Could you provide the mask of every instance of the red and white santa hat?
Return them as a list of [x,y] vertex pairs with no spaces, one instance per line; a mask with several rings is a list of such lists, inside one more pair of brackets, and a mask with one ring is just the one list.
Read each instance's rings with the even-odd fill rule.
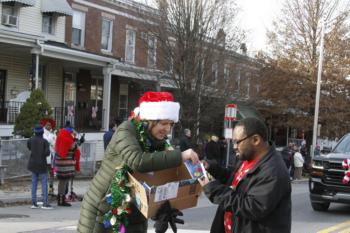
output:
[[172,94],[168,92],[145,92],[139,100],[139,107],[135,108],[133,115],[139,115],[140,119],[149,120],[171,120],[178,123],[180,106],[178,102],[174,102],[174,99]]

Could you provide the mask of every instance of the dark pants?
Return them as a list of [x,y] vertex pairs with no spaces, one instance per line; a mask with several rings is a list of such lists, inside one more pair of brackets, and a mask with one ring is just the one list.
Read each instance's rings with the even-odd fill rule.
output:
[[65,195],[66,187],[67,186],[70,179],[58,179],[58,194],[61,195]]

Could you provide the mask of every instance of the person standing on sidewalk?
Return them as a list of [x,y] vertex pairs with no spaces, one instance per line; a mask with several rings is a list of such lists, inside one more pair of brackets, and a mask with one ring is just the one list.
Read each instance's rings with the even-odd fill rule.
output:
[[295,166],[294,173],[294,180],[300,180],[302,177],[302,173],[304,162],[304,160],[302,154],[301,155],[300,150],[298,150],[296,146],[294,148],[295,152],[293,157],[294,161],[294,168]]
[[66,189],[70,180],[75,174],[75,164],[76,166],[75,155],[79,151],[78,144],[74,139],[74,129],[69,125],[71,124],[66,124],[66,127],[60,130],[57,136],[55,148],[56,154],[55,158],[56,160],[55,164],[56,166],[56,176],[58,180],[58,206],[64,206],[68,207],[72,204],[67,203],[65,199]]
[[46,120],[44,122],[44,119],[41,123],[41,124],[44,128],[44,130],[43,137],[48,141],[50,148],[50,156],[47,157],[48,170],[49,178],[48,176],[49,184],[49,195],[53,196],[54,194],[54,186],[55,166],[55,150],[56,136],[54,132],[52,132],[52,125],[50,121]]
[[234,150],[241,163],[237,165],[233,172],[229,169],[220,167],[214,163],[203,161],[204,165],[208,172],[217,179],[210,182],[206,176],[198,181],[203,187],[204,193],[212,203],[219,205],[211,227],[211,233],[291,233],[291,186],[288,172],[280,155],[273,146],[268,144],[267,127],[261,120],[254,118],[245,118],[237,123],[233,131],[232,141]]
[[191,130],[186,128],[185,128],[183,132],[184,134],[180,139],[180,150],[183,151],[187,150],[188,149],[193,149],[193,146],[191,142]]
[[[124,223],[120,225],[121,232],[132,233],[147,233],[148,221],[137,208],[134,204],[130,203],[128,208],[122,205],[112,209],[107,201],[112,197],[111,203],[119,201],[114,200],[109,190],[114,190],[118,193],[123,192],[123,187],[115,184],[113,180],[121,178],[113,175],[124,174],[126,167],[132,171],[146,173],[180,166],[186,160],[192,160],[193,163],[198,162],[198,154],[191,149],[183,151],[173,149],[166,139],[172,128],[174,123],[178,122],[180,106],[179,103],[173,101],[173,97],[171,93],[165,92],[147,92],[139,99],[139,107],[135,109],[129,121],[125,121],[119,126],[117,131],[112,138],[108,146],[100,168],[90,184],[88,192],[84,196],[77,231],[83,233],[95,232],[93,233],[111,232],[111,221],[115,228],[115,223],[113,219],[109,219],[108,212],[122,213],[126,211],[131,214],[122,219]],[[123,196],[130,197],[130,193]],[[130,201],[130,198],[124,199]]]
[[36,209],[39,208],[37,201],[37,184],[39,179],[41,179],[41,183],[43,196],[43,204],[42,209],[52,209],[52,207],[49,203],[48,199],[48,195],[47,178],[48,178],[47,163],[46,157],[50,156],[50,152],[49,143],[43,137],[44,130],[40,125],[36,125],[34,129],[34,135],[28,140],[27,144],[27,148],[31,151],[29,161],[27,166],[28,170],[32,172],[32,187],[31,191],[32,201],[32,209]]

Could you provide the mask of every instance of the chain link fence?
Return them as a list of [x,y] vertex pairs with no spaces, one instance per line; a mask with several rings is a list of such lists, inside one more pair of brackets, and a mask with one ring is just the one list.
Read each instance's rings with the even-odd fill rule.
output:
[[[8,179],[18,178],[30,175],[31,173],[28,171],[27,166],[30,154],[30,152],[27,148],[27,139],[12,139],[8,140],[0,140],[0,165],[4,165],[7,166],[3,178]],[[96,169],[96,160],[97,144],[102,142],[96,141],[87,141],[80,146],[81,153],[80,163],[81,171],[80,176],[94,176]]]

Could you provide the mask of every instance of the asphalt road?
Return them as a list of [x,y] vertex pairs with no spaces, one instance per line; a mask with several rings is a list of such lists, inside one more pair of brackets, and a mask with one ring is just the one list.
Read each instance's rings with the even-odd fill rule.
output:
[[[70,233],[75,232],[75,228],[79,214],[80,202],[74,202],[71,208],[56,207],[52,210],[30,209],[29,206],[20,206],[4,208],[0,208],[0,232],[7,233],[17,232],[34,233],[54,232],[61,233]],[[301,183],[293,183],[293,187],[292,204],[293,208],[292,217],[292,233],[343,233],[350,232],[350,206],[337,204],[332,204],[328,212],[317,212],[313,211],[309,202],[307,184],[307,182]],[[205,197],[202,197],[197,207],[190,209],[184,211],[184,215],[185,225],[178,226],[183,230],[177,231],[180,233],[208,233],[213,216],[215,213],[216,207],[210,204]],[[151,229],[153,224],[150,221],[150,228],[149,232],[155,232]]]

